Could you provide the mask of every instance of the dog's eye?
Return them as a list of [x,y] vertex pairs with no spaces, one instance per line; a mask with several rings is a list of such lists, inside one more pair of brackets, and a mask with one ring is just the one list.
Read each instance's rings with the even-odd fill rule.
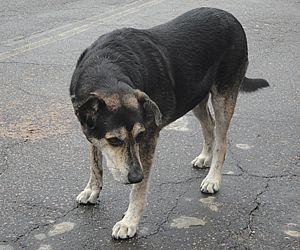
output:
[[140,143],[144,135],[144,132],[140,132],[136,137],[136,139],[135,139],[137,143]]
[[124,141],[123,141],[116,137],[112,138],[107,139],[107,140],[109,143],[111,145],[115,147],[117,147],[123,145]]

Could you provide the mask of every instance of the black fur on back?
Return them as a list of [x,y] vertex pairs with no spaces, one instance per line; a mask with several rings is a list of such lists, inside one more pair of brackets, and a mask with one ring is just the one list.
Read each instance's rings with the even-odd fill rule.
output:
[[[190,11],[164,24],[145,30],[129,28],[122,29],[103,35],[84,51],[80,57],[73,75],[70,90],[71,96],[75,96],[74,103],[80,103],[86,99],[90,93],[97,89],[124,90],[139,89],[145,92],[159,107],[163,115],[164,124],[173,121],[186,113],[198,104],[209,92],[213,84],[217,84],[220,89],[226,89],[227,84],[232,84],[233,75],[248,64],[248,56],[246,36],[240,23],[230,14],[222,10],[211,8],[198,8]],[[244,80],[244,84],[240,89],[244,91],[251,91],[268,85],[264,83],[260,86],[258,81]]]

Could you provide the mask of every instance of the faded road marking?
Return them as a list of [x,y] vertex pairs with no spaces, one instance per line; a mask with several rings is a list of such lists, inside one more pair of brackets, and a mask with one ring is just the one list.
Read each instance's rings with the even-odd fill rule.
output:
[[252,148],[254,146],[251,146],[247,144],[236,144],[236,147],[244,150],[248,150]]
[[219,203],[215,202],[215,200],[216,198],[212,196],[208,196],[210,197],[200,199],[200,202],[204,204],[211,210],[217,212],[219,211],[219,207],[218,209]]
[[180,229],[184,228],[188,228],[192,226],[203,226],[207,223],[203,220],[195,217],[181,216],[181,217],[174,219],[170,226],[173,227]]
[[75,224],[76,223],[68,222],[62,222],[62,223],[54,225],[54,228],[48,232],[48,236],[50,236],[50,237],[66,233],[70,231],[74,228]]
[[188,120],[185,116],[183,117],[182,117],[178,119],[174,122],[165,127],[166,130],[184,131],[189,131],[190,129],[188,127]]
[[154,0],[146,2],[141,1],[128,4],[119,8],[112,13],[105,13],[100,15],[96,15],[91,17],[84,20],[86,23],[81,25],[77,27],[71,28],[68,26],[63,26],[63,32],[59,28],[55,29],[60,32],[49,36],[50,31],[44,35],[45,37],[42,36],[39,40],[28,43],[6,52],[0,53],[0,61],[16,56],[25,52],[30,51],[43,46],[48,45],[55,42],[63,40],[76,35],[84,32],[90,29],[113,19],[124,17],[130,15],[157,4],[165,0]]

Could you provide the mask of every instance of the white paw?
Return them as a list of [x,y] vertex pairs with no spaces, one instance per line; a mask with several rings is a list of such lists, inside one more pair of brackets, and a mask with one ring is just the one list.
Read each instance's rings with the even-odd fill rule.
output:
[[116,239],[127,239],[132,237],[136,234],[137,228],[137,224],[128,222],[123,219],[115,224],[112,230],[112,237]]
[[202,154],[202,153],[194,159],[191,163],[193,167],[200,168],[209,168],[211,164],[211,158],[212,160],[211,156],[210,156],[206,154]]
[[201,186],[201,192],[205,193],[209,193],[211,194],[215,193],[220,189],[221,179],[220,177],[212,177],[206,176],[204,180],[202,181]]
[[77,202],[83,204],[92,203],[92,204],[96,203],[98,197],[100,192],[100,189],[96,189],[86,188],[77,196],[76,200]]

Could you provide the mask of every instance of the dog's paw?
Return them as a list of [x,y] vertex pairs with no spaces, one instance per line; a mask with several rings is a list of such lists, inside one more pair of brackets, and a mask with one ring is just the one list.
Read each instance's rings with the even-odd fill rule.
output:
[[203,154],[202,153],[194,159],[191,163],[193,167],[198,168],[209,168],[211,164],[211,159],[212,159],[209,155]]
[[77,196],[76,201],[81,204],[86,204],[88,203],[95,204],[99,195],[100,191],[100,189],[96,189],[86,188]]
[[219,177],[212,177],[206,176],[204,180],[202,181],[201,186],[201,192],[206,193],[213,194],[220,190],[221,178]]
[[125,239],[132,238],[136,233],[137,229],[137,225],[133,223],[127,222],[129,221],[124,221],[124,219],[115,224],[112,230],[112,237],[115,239]]

